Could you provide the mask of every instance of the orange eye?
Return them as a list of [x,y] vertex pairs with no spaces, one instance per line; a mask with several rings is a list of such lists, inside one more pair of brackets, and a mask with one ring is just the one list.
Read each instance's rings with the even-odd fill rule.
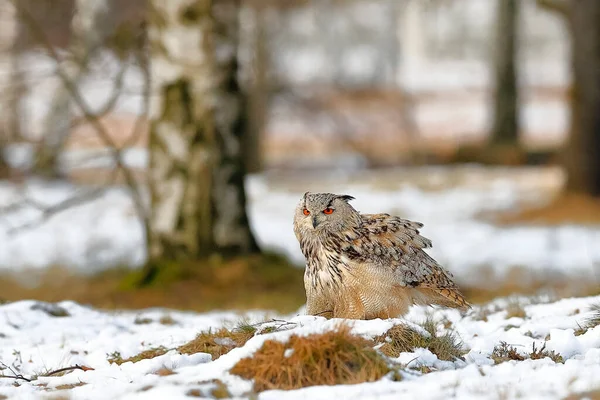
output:
[[328,215],[333,213],[334,210],[333,209],[328,207],[329,208],[324,209],[323,212],[323,213]]
[[310,216],[310,212],[305,208],[304,207],[303,214],[308,216],[309,214]]

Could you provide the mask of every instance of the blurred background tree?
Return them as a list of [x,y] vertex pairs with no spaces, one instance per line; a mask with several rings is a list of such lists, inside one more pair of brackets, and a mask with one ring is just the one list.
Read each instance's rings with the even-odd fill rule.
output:
[[568,176],[567,189],[574,192],[596,196],[600,196],[600,36],[600,2],[592,0],[537,0],[538,4],[547,9],[556,13],[567,24],[571,42],[571,64],[573,79],[571,94],[571,121],[569,139],[562,158]]
[[[70,23],[69,56],[64,59],[61,66],[67,75],[68,79],[75,85],[79,85],[83,79],[93,56],[102,46],[106,46],[108,37],[114,30],[113,21],[108,17],[108,5],[107,1],[87,0],[74,0],[74,12]],[[61,171],[60,158],[74,121],[73,108],[70,90],[62,83],[55,92],[43,125],[46,130],[43,134],[43,138],[37,151],[33,169],[33,173],[51,178],[63,178],[63,171]]]
[[[576,222],[586,227],[597,222],[600,173],[600,135],[598,127],[598,3],[593,0],[212,0],[92,0],[0,0],[0,129],[0,178],[0,205],[0,265],[50,265],[96,271],[111,267],[145,267],[116,281],[175,282],[198,294],[195,302],[259,301],[256,292],[292,293],[297,306],[303,271],[286,267],[301,262],[290,226],[293,203],[306,190],[352,190],[380,194],[372,204],[359,204],[421,220],[444,240],[463,224],[475,231],[485,225],[490,245],[452,249],[436,247],[451,270],[455,267],[467,280],[490,268],[512,269],[531,260],[505,256],[498,262],[489,253],[498,247],[545,244],[537,260],[544,266],[556,263],[579,258],[553,255],[562,249],[562,226]],[[149,287],[151,301],[190,301],[190,297]],[[37,240],[53,249],[32,260],[21,250]],[[523,243],[504,235],[512,225],[516,224],[530,234]],[[472,254],[482,268],[470,274],[457,254]],[[481,210],[471,211],[471,196],[490,196]],[[110,300],[123,305],[123,293],[110,293]],[[530,223],[552,224],[528,231]],[[293,261],[269,253],[274,249]]]
[[0,179],[7,179],[10,175],[10,167],[6,158],[8,150],[6,147],[17,139],[19,132],[18,110],[16,110],[17,103],[16,86],[14,83],[18,68],[16,56],[16,48],[15,43],[17,38],[18,22],[16,12],[8,0],[1,0],[0,5],[0,85],[2,92],[0,99]]
[[519,147],[519,109],[518,98],[517,65],[518,50],[517,46],[518,40],[518,28],[520,0],[497,0],[496,46],[493,52],[494,90],[494,101],[493,122],[490,140],[492,146]]
[[217,252],[229,255],[240,255],[258,252],[258,247],[250,229],[246,212],[246,196],[244,186],[243,138],[247,128],[245,111],[246,101],[238,83],[237,56],[240,2],[236,0],[221,0],[213,2],[186,0],[165,2],[158,0],[152,2],[149,30],[154,91],[157,95],[151,107],[156,112],[152,117],[149,148],[150,156],[149,182],[152,195],[152,214],[149,230],[149,253],[151,262],[165,258],[182,260],[200,258]]

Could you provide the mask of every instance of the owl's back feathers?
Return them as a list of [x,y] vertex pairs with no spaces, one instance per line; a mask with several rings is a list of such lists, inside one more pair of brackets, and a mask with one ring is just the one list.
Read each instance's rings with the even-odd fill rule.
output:
[[451,274],[445,270],[423,250],[432,246],[431,241],[420,235],[419,230],[423,225],[419,223],[386,214],[362,214],[362,224],[353,230],[352,234],[346,235],[349,239],[341,250],[348,258],[356,262],[376,264],[380,268],[388,268],[392,270],[397,281],[397,285],[418,290],[423,296],[417,296],[415,302],[422,304],[428,304],[433,303],[451,307],[464,308],[470,307],[452,279]]

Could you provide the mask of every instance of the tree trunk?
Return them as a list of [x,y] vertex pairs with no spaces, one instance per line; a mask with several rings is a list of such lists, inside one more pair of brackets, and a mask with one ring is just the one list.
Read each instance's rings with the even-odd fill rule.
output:
[[[62,66],[68,74],[72,82],[78,85],[85,75],[90,57],[103,43],[106,33],[111,27],[107,22],[108,6],[106,0],[75,0],[75,13],[72,20],[72,35],[70,47],[71,57],[64,61]],[[34,168],[35,173],[52,178],[59,178],[63,176],[60,167],[59,158],[62,151],[70,134],[72,118],[71,105],[71,96],[67,88],[61,83],[52,98],[52,102],[44,124],[46,129],[43,133],[43,140],[37,151]]]
[[252,66],[248,84],[248,105],[247,109],[248,121],[248,127],[245,133],[243,143],[244,152],[243,150],[244,162],[247,172],[252,173],[256,173],[262,170],[263,153],[262,152],[262,136],[264,133],[268,110],[268,105],[269,91],[267,79],[267,71],[269,63],[269,59],[266,29],[267,19],[264,17],[269,8],[259,5],[249,6],[249,14],[253,19],[253,23],[251,28],[252,40],[251,45],[253,49],[252,60]]
[[11,81],[14,76],[14,68],[16,67],[14,45],[17,32],[17,28],[16,11],[11,3],[5,0],[0,0],[0,178],[7,178],[10,174],[10,168],[8,163],[5,158],[5,154],[6,146],[15,139],[18,116],[15,109],[12,105],[14,98],[15,83]]
[[517,44],[518,9],[520,0],[497,0],[497,17],[496,44],[494,56],[494,77],[495,87],[494,102],[493,123],[490,141],[492,145],[502,145],[517,146],[519,125],[516,60]]
[[568,16],[572,40],[572,50],[573,92],[571,116],[571,129],[569,142],[565,153],[564,162],[568,177],[567,190],[596,196],[600,196],[600,0],[572,0]]
[[258,248],[250,229],[245,207],[244,170],[241,139],[245,128],[244,112],[245,102],[237,80],[237,45],[239,0],[218,0],[208,1],[186,0],[151,0],[150,32],[152,84],[149,181],[152,201],[150,224],[148,235],[150,266],[162,259],[198,259],[217,252],[228,256],[256,252]]

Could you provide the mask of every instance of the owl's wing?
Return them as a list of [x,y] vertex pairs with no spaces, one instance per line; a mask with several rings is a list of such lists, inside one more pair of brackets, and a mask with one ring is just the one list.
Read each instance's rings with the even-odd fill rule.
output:
[[418,233],[423,224],[407,220],[387,214],[366,214],[362,216],[362,225],[356,236],[343,251],[347,257],[358,261],[371,262],[384,268],[392,268],[397,279],[399,285],[417,289],[427,297],[442,305],[461,308],[469,307],[468,303],[454,282],[450,273],[443,268],[423,250],[432,246],[431,241]]

